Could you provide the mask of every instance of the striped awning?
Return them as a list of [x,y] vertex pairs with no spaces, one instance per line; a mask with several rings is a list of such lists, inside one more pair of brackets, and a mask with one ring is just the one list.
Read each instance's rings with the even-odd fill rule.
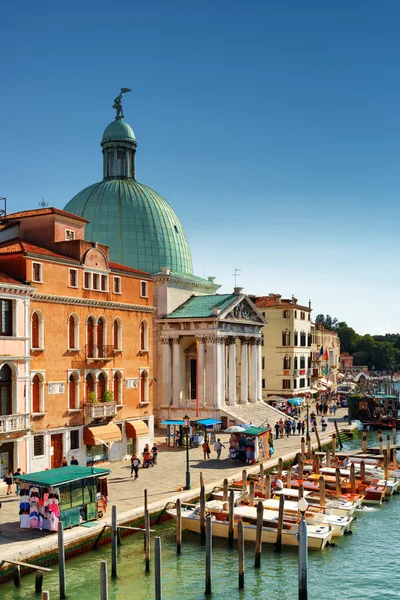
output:
[[126,421],[125,425],[126,431],[126,436],[129,438],[135,438],[141,436],[146,436],[150,433],[147,425],[144,421],[140,420],[134,420],[132,421]]
[[86,427],[84,430],[84,443],[87,445],[98,445],[102,443],[108,444],[115,441],[121,441],[122,437],[121,431],[118,426],[114,423],[109,423],[103,426],[98,426]]

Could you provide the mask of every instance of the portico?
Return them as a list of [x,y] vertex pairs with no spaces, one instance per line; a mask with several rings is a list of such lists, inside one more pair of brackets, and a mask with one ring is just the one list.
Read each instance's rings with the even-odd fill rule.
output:
[[241,293],[240,288],[236,288],[234,294],[202,296],[193,296],[172,312],[159,321],[161,340],[161,382],[160,415],[162,419],[169,418],[176,413],[192,409],[190,414],[197,417],[218,416],[219,410],[225,407],[240,404],[255,403],[262,400],[261,380],[262,376],[261,340],[261,329],[265,323],[265,319],[247,296]]

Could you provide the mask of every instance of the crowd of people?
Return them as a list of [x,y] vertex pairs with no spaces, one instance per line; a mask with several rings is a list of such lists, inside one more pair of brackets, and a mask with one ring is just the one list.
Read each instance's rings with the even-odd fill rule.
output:
[[134,474],[134,480],[138,479],[139,475],[139,470],[141,463],[143,468],[148,468],[153,466],[157,464],[158,452],[158,448],[155,442],[150,450],[149,444],[146,444],[142,453],[143,463],[137,455],[136,453],[133,453],[131,460],[131,478]]

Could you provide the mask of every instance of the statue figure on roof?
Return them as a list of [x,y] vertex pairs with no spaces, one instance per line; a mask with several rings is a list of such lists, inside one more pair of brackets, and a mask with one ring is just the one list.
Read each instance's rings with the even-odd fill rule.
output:
[[124,118],[122,103],[122,97],[124,93],[128,93],[132,90],[128,88],[121,88],[120,94],[114,99],[114,101],[113,108],[116,109],[117,114],[115,118],[119,120]]

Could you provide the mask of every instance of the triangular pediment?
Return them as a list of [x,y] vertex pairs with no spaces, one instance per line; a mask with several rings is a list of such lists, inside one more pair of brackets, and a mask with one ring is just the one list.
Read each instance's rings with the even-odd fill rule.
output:
[[229,307],[219,316],[219,320],[229,321],[231,322],[250,323],[262,326],[266,324],[266,321],[260,312],[247,296],[241,296],[233,307]]

